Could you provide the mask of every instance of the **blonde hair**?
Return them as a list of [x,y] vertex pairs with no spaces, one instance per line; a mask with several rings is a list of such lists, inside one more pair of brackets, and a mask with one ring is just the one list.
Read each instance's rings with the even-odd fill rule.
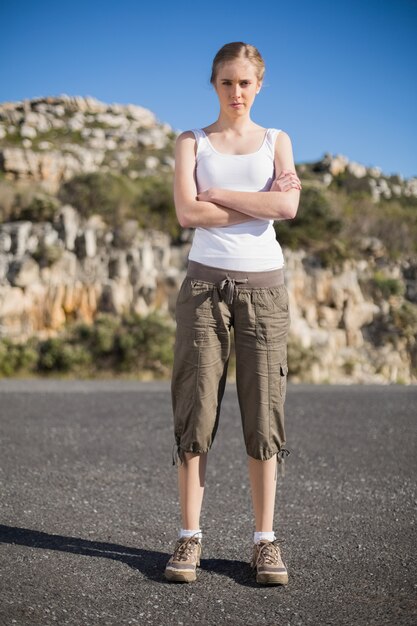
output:
[[242,42],[233,42],[224,45],[216,54],[213,61],[210,82],[214,85],[220,65],[226,62],[235,60],[242,57],[247,59],[254,65],[257,78],[260,83],[263,79],[265,71],[265,63],[260,53],[256,47]]

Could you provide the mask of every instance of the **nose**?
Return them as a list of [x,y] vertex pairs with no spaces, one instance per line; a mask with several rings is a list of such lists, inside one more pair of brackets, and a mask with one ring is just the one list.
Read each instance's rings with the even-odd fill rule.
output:
[[241,88],[239,84],[237,84],[232,87],[232,97],[236,99],[237,99],[240,97],[241,93]]

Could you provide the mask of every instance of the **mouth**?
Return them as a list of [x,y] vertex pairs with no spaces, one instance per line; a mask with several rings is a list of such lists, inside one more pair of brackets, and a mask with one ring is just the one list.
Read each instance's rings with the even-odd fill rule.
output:
[[234,108],[238,108],[244,105],[242,104],[244,103],[231,103],[230,106]]

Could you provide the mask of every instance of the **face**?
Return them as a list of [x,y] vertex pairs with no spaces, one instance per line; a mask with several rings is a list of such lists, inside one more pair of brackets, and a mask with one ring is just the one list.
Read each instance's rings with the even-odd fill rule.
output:
[[218,70],[214,86],[220,102],[221,109],[229,114],[240,115],[249,112],[256,95],[261,86],[256,75],[256,68],[248,59],[237,59],[232,61],[221,64]]

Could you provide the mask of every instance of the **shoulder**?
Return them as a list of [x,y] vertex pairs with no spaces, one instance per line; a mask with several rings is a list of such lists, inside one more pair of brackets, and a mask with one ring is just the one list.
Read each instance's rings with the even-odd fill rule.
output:
[[291,140],[290,137],[287,132],[281,129],[274,129],[272,130],[276,130],[277,135],[276,136],[276,142],[278,142],[281,144],[291,144]]
[[196,139],[195,131],[191,130],[187,130],[179,134],[176,140],[176,144],[190,143],[188,142],[193,141],[197,140]]
[[284,130],[270,127],[267,130],[265,138],[265,142],[268,146],[271,158],[275,160],[279,158],[284,154],[291,152],[291,141],[289,136]]
[[275,154],[280,153],[281,155],[283,151],[288,151],[292,152],[292,143],[289,134],[283,130],[278,130],[276,137],[275,146]]
[[175,158],[178,159],[182,155],[191,155],[196,156],[197,148],[197,136],[195,132],[191,130],[187,130],[179,134],[176,140],[175,149]]
[[295,170],[293,151],[290,137],[288,133],[280,129],[276,138],[275,147],[275,162],[277,171],[281,171],[284,169],[288,169]]

